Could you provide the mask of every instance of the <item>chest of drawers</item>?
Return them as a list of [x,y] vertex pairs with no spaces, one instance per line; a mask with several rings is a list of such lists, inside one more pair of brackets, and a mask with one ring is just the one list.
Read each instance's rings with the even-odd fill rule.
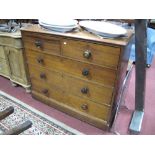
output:
[[27,72],[25,66],[23,54],[23,47],[21,37],[21,35],[19,31],[18,31],[14,33],[0,32],[0,75],[1,75],[10,79],[11,83],[15,86],[17,84],[21,85],[22,86],[26,89],[27,92],[30,92],[30,84],[27,77]]
[[37,99],[51,106],[89,123],[101,129],[109,128],[111,125],[115,115],[118,98],[126,72],[132,38],[132,32],[127,33],[129,37],[117,39],[102,39],[94,35],[84,31],[75,32],[62,34],[63,33],[50,32],[41,28],[37,24],[30,27],[22,29],[22,35],[25,51],[25,56],[29,72],[29,75],[32,86],[32,96]]

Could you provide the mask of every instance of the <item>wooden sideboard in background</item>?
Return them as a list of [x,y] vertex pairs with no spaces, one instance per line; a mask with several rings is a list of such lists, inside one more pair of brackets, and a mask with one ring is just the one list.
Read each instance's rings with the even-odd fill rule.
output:
[[33,25],[21,30],[25,51],[25,56],[28,67],[30,80],[32,85],[32,96],[37,99],[47,104],[71,115],[77,118],[87,122],[99,128],[104,129],[110,128],[113,122],[115,115],[118,102],[123,84],[123,80],[125,79],[131,44],[134,35],[129,30],[127,37],[115,39],[104,39],[82,30],[66,33],[59,33],[46,30],[37,25]]
[[28,81],[26,68],[25,67],[25,63],[23,55],[23,48],[20,31],[18,31],[14,33],[0,32],[0,75],[5,76],[3,77],[9,78],[13,86],[15,86],[18,84],[25,88],[26,90],[26,92],[30,92],[30,82]]

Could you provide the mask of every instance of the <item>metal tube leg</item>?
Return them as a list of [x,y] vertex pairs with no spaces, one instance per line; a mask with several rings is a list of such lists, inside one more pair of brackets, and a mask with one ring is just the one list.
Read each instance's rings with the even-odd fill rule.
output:
[[114,119],[113,124],[110,131],[115,134],[120,135],[116,130],[115,128],[116,118],[117,118],[120,107],[122,105],[122,101],[123,101],[127,92],[128,87],[131,76],[131,72],[133,67],[132,65],[126,75],[125,80],[124,78],[123,84],[121,88],[121,92],[119,98],[118,105],[117,103],[116,113]]

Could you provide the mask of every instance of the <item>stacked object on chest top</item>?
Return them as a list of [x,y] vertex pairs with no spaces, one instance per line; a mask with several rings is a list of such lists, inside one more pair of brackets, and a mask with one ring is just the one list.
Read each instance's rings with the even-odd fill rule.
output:
[[69,19],[59,20],[61,19],[40,19],[39,22],[40,26],[46,29],[58,32],[63,32],[61,33],[69,32],[81,27],[82,28],[89,32],[100,36],[104,38],[114,38],[123,37],[127,35],[127,30],[121,26],[119,26],[115,24],[109,22],[99,21],[94,21],[86,20],[78,22],[77,20]]
[[77,28],[78,26],[78,24],[77,20],[70,19],[66,20],[67,19],[63,20],[49,19],[39,19],[39,22],[40,26],[49,30],[60,32],[63,32],[61,33],[72,31],[72,30]]

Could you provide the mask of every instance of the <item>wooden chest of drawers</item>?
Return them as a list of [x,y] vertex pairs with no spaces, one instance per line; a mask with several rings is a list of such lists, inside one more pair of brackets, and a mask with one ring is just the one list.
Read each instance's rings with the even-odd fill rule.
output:
[[22,35],[25,51],[25,55],[29,71],[30,80],[32,85],[32,93],[33,97],[40,100],[49,105],[67,113],[73,116],[89,123],[99,128],[105,129],[111,126],[114,117],[119,96],[124,78],[125,78],[130,49],[132,38],[132,33],[128,32],[128,37],[119,39],[103,39],[84,31],[75,32],[62,34],[63,33],[50,32],[41,28],[37,25],[32,25],[34,26],[22,29]]

